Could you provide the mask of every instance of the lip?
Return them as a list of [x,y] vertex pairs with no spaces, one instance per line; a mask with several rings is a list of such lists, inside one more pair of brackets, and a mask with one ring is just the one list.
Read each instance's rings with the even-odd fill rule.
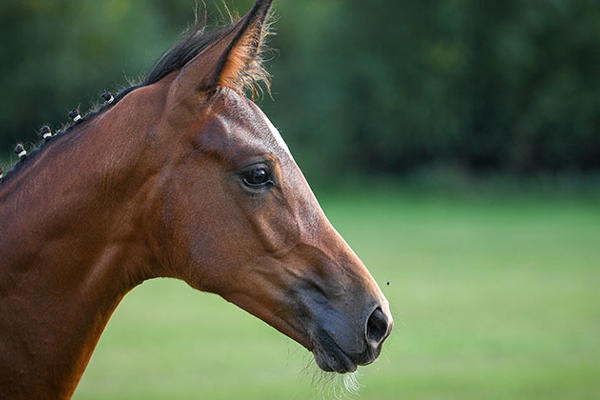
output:
[[318,335],[318,342],[313,351],[314,358],[318,366],[325,371],[341,373],[353,372],[357,369],[357,365],[337,344],[326,332],[322,331],[320,335]]

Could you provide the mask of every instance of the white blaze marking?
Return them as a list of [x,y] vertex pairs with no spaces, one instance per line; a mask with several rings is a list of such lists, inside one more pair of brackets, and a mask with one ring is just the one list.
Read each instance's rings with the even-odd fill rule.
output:
[[278,145],[283,148],[286,153],[293,159],[293,157],[287,145],[279,132],[267,117],[265,117],[268,126]]

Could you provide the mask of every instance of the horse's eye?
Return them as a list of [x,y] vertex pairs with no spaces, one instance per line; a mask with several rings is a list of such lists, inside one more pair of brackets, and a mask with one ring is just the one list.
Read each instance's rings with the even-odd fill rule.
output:
[[247,186],[251,188],[259,188],[273,183],[270,171],[266,166],[256,166],[242,172],[241,176],[243,183]]

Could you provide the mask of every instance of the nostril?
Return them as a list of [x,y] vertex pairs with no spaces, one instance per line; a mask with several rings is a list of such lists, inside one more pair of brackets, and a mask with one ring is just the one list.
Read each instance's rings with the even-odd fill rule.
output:
[[367,320],[366,329],[366,338],[369,343],[373,343],[376,347],[385,339],[388,332],[388,320],[383,312],[379,306],[371,314]]

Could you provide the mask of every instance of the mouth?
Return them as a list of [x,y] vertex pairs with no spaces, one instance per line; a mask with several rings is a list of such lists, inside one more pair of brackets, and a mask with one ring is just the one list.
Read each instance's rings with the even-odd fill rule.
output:
[[340,374],[356,371],[357,365],[337,344],[326,332],[322,332],[319,336],[318,344],[314,347],[313,352],[314,357],[317,364],[323,371],[342,373]]

